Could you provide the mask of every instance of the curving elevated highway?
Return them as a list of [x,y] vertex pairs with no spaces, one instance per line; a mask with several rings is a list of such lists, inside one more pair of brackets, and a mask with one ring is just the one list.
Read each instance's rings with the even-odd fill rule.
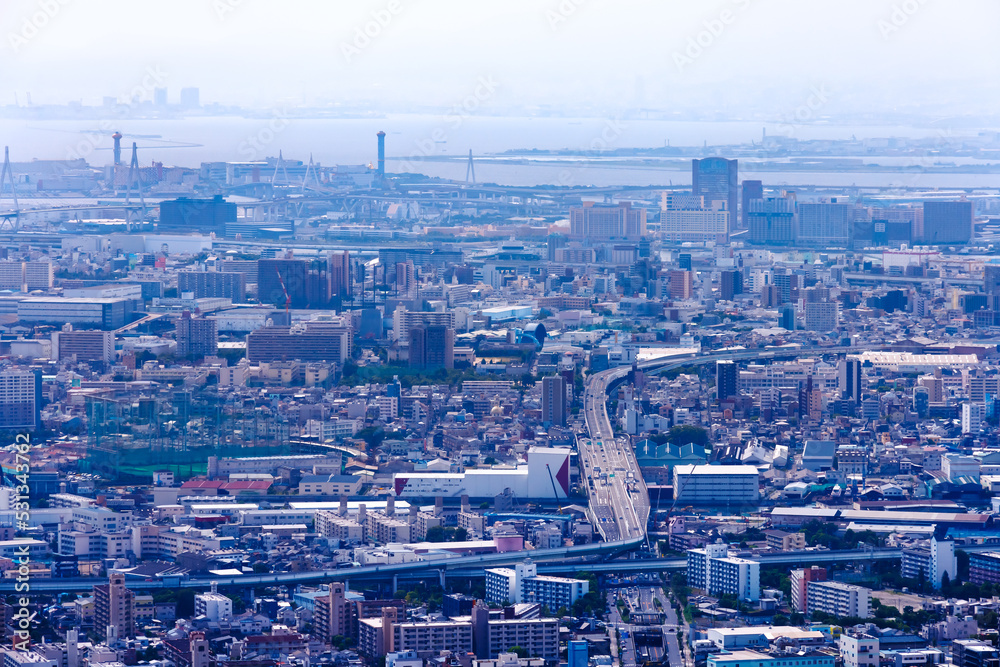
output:
[[[627,376],[631,367],[620,367],[596,373],[589,378],[584,395],[584,408],[589,438],[580,439],[578,446],[582,477],[586,482],[592,521],[605,541],[626,540],[645,540],[650,508],[648,492],[639,470],[633,449],[628,437],[615,437],[613,424],[607,411],[608,391]],[[638,364],[638,368],[644,371],[663,372],[687,366],[708,364],[723,360],[768,360],[794,358],[809,354],[854,353],[873,348],[865,346],[853,347],[795,348],[764,350],[730,351],[704,355],[686,354],[654,359]]]

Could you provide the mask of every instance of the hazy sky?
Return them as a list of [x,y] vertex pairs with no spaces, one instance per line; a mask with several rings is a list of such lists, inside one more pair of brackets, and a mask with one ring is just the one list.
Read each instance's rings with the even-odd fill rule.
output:
[[520,106],[687,109],[726,113],[761,110],[778,116],[815,101],[818,114],[922,107],[928,114],[992,113],[998,106],[1000,1],[989,0],[468,0],[3,0],[0,15],[0,104],[9,104],[29,91],[35,104],[73,100],[96,105],[105,94],[127,99],[134,89],[151,99],[151,71],[175,103],[183,86],[200,87],[202,102],[272,105],[370,102],[375,111],[408,103],[449,107],[480,93],[484,109]]

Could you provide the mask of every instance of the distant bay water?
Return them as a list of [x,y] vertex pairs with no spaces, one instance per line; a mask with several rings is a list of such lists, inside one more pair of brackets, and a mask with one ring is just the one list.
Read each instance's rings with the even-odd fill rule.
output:
[[[643,119],[396,115],[379,118],[297,118],[277,113],[254,118],[196,116],[174,119],[54,120],[0,119],[0,144],[10,146],[12,161],[85,157],[92,166],[111,163],[112,132],[122,131],[125,161],[132,141],[138,143],[141,162],[194,167],[205,161],[259,160],[282,152],[286,159],[308,161],[311,156],[322,165],[375,163],[377,131],[386,131],[387,172],[408,171],[461,180],[466,178],[466,163],[460,159],[472,150],[477,156],[521,149],[585,151],[598,149],[747,144],[760,141],[763,132],[805,140],[898,137],[915,138],[940,136],[940,128],[882,125],[848,126],[816,123],[791,126],[750,121],[671,121]],[[476,181],[525,186],[546,184],[614,186],[619,185],[689,185],[690,170],[666,163],[634,165],[606,165],[548,158],[544,161],[476,162]],[[817,185],[835,187],[1000,187],[1000,174],[966,173],[904,173],[872,168],[845,172],[806,168],[784,171],[755,171],[750,160],[741,164],[741,177],[758,178],[773,186]],[[908,159],[885,158],[881,164],[907,164]],[[454,161],[423,160],[427,157],[454,156]],[[942,162],[973,162],[977,160],[940,158]],[[974,135],[978,130],[963,128],[955,134]],[[914,157],[913,164],[927,163]]]

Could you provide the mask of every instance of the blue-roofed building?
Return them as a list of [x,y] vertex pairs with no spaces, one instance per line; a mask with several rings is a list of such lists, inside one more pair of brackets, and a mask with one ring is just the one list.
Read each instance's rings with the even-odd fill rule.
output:
[[693,444],[689,444],[680,446],[668,443],[660,444],[646,438],[635,445],[635,454],[640,470],[647,483],[656,484],[669,484],[672,480],[672,469],[678,465],[699,465],[707,463],[707,456],[705,448]]

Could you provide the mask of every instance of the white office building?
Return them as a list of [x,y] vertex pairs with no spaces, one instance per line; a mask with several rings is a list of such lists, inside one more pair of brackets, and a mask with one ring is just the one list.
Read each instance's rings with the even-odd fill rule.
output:
[[210,621],[217,622],[230,620],[233,615],[233,604],[230,598],[217,592],[215,584],[213,584],[211,592],[199,594],[195,595],[195,616],[206,616]]
[[957,561],[954,542],[950,540],[938,540],[932,536],[927,545],[917,545],[903,549],[901,570],[903,577],[918,579],[922,578],[931,583],[935,589],[940,589],[944,574],[948,574],[949,581],[955,581],[957,574]]
[[562,607],[571,608],[575,601],[589,592],[589,582],[585,580],[538,575],[536,564],[528,561],[516,564],[514,568],[494,568],[486,570],[486,596],[488,602],[498,604],[538,603],[554,612]]
[[982,424],[984,410],[982,405],[978,403],[970,403],[962,403],[961,418],[962,434],[974,434],[979,432]]
[[729,558],[728,553],[728,545],[719,543],[708,545],[702,549],[692,549],[687,552],[687,577],[689,586],[704,590],[710,595],[735,595],[740,601],[756,601],[760,599],[760,566],[759,562],[741,558]]

